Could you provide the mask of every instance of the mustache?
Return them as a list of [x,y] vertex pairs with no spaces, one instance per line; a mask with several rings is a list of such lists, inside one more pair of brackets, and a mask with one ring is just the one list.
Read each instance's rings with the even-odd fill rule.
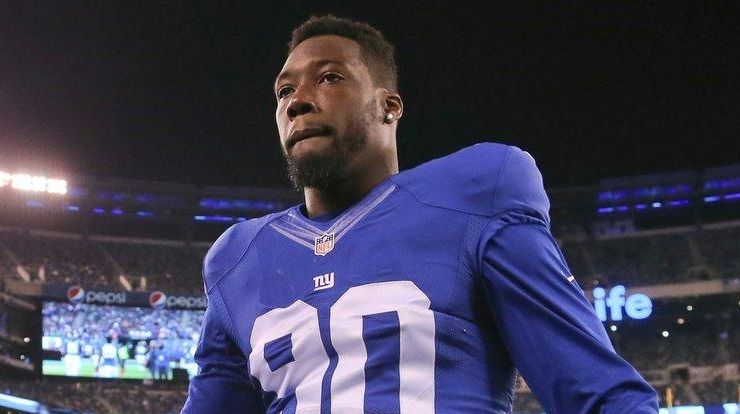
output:
[[291,133],[286,143],[286,148],[289,149],[293,147],[296,143],[302,140],[315,136],[329,135],[333,133],[333,129],[329,126],[325,125],[310,125],[303,128],[295,130]]

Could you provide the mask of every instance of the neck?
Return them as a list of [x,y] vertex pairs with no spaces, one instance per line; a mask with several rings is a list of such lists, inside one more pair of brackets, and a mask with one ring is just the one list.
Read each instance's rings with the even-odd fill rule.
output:
[[373,171],[366,171],[359,177],[349,177],[330,189],[325,190],[321,190],[311,187],[304,187],[304,193],[305,203],[308,217],[311,218],[332,214],[337,214],[347,209],[361,200],[379,184],[392,175],[398,172],[398,167],[397,160],[389,165],[384,166]]

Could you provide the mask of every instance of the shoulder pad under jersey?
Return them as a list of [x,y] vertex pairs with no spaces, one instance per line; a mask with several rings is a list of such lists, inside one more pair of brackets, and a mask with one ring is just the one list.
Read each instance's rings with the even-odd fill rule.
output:
[[398,175],[392,180],[397,184],[412,193],[420,202],[433,206],[455,210],[470,214],[492,216],[503,210],[522,210],[535,215],[549,223],[549,201],[544,190],[542,177],[531,155],[517,147],[493,143],[481,143],[463,149],[445,157],[433,160]]
[[205,288],[207,293],[218,284],[221,279],[229,273],[236,265],[246,253],[252,242],[259,232],[276,214],[271,214],[258,218],[252,219],[235,224],[229,228],[217,239],[209,250],[205,257],[203,267],[203,273]]

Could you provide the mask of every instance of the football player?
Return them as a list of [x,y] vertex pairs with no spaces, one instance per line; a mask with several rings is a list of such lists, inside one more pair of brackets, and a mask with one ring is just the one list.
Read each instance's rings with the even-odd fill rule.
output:
[[335,414],[392,413],[414,414],[481,413],[511,413],[517,369],[549,414],[657,414],[657,394],[629,364],[614,352],[602,325],[570,271],[549,229],[549,204],[539,172],[531,155],[515,147],[489,143],[477,145],[399,173],[395,135],[405,107],[398,91],[393,48],[378,31],[365,24],[329,16],[311,18],[294,30],[286,61],[275,81],[276,121],[291,180],[304,194],[305,202],[288,210],[236,224],[218,239],[205,258],[204,277],[209,303],[196,356],[201,372],[192,380],[183,413],[331,413]]

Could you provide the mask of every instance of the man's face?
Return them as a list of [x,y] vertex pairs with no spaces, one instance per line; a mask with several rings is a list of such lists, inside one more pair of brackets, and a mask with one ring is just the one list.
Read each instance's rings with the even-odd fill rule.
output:
[[371,130],[382,118],[371,76],[361,56],[360,46],[354,40],[332,35],[326,35],[308,39],[299,44],[288,57],[275,83],[275,93],[277,100],[276,119],[282,148],[288,164],[289,176],[297,188],[312,187],[325,190],[343,180],[354,159],[365,147]]

